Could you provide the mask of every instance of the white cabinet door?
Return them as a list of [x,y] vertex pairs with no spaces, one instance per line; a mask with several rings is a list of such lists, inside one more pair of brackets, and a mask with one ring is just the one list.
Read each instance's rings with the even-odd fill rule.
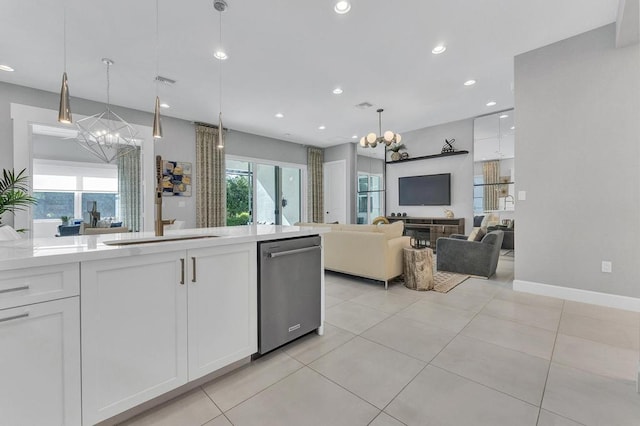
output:
[[180,281],[186,281],[185,251],[84,262],[81,266],[82,371],[83,421],[85,425],[94,424],[167,392],[187,382],[187,286]]
[[13,426],[50,425],[81,425],[79,307],[78,296],[64,299],[34,304],[0,311],[0,423]]
[[257,278],[256,265],[257,259],[255,242],[235,245],[188,250],[190,271],[188,283],[189,340],[189,380],[193,380],[257,352]]

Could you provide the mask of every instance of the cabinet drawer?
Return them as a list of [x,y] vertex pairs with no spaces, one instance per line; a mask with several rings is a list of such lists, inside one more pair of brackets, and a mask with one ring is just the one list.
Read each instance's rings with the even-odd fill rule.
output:
[[26,269],[19,269],[0,272],[0,309],[3,309],[78,295],[79,291],[79,263],[72,263],[68,264],[56,265]]

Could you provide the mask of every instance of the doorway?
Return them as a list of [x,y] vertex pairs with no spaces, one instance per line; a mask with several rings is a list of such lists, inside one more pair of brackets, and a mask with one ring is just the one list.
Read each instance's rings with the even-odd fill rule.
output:
[[227,156],[226,162],[227,196],[227,226],[250,224],[292,225],[300,221],[305,214],[306,206],[306,194],[304,190],[306,179],[306,167],[302,165],[285,164]]
[[324,222],[329,223],[335,222],[345,224],[347,220],[346,208],[347,204],[346,189],[347,184],[346,175],[346,162],[343,160],[328,162],[323,165],[323,179],[324,205],[325,209]]

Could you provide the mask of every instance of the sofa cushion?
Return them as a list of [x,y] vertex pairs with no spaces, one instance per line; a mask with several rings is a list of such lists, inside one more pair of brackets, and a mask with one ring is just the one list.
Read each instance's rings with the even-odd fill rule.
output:
[[[365,232],[376,232],[377,225],[373,225],[353,224],[345,224],[339,226],[338,230],[342,231]],[[335,231],[336,229],[331,228]]]

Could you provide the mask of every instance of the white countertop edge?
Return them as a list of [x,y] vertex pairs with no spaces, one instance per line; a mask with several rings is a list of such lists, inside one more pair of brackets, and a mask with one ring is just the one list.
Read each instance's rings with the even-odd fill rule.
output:
[[318,235],[330,230],[319,227],[306,227],[271,225],[248,225],[243,226],[212,228],[201,228],[166,231],[164,239],[180,236],[213,236],[208,238],[127,245],[105,245],[104,241],[155,240],[162,240],[164,237],[157,237],[151,232],[145,232],[114,234],[84,235],[69,237],[55,237],[28,239],[13,241],[0,241],[0,271],[41,266],[47,266],[68,263],[166,252],[208,247],[291,238],[312,235]]

